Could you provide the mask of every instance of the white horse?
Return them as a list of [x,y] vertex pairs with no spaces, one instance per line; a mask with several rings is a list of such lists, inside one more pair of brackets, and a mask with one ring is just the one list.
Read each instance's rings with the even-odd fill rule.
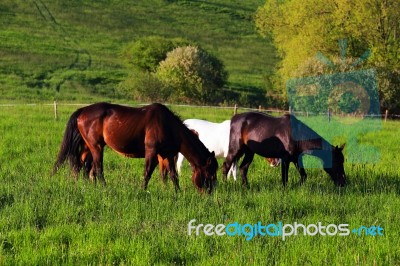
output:
[[[227,154],[228,154],[229,144],[230,124],[230,120],[226,120],[221,123],[215,123],[204,120],[196,119],[188,119],[183,122],[186,126],[197,134],[200,140],[206,147],[210,152],[214,151],[216,157],[221,158],[226,158]],[[176,164],[178,173],[180,173],[182,164],[184,160],[184,156],[179,152]],[[233,164],[228,174],[228,179],[232,174],[235,181],[236,179],[236,164]]]
[[[230,124],[231,120],[226,120],[221,123],[215,123],[203,120],[197,119],[188,119],[183,122],[187,127],[193,131],[198,135],[200,140],[206,147],[210,152],[214,152],[216,157],[222,158],[226,158],[229,148]],[[176,164],[178,173],[180,173],[184,157],[180,152],[179,152]],[[233,163],[231,168],[228,173],[227,178],[229,179],[232,174],[235,181],[237,177],[236,170],[236,165],[237,164]],[[266,158],[269,162],[271,167],[275,167],[280,164],[280,159],[274,159]]]

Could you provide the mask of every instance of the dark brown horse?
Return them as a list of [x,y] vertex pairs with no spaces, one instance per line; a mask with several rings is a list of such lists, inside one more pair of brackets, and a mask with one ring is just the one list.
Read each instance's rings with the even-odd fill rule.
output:
[[[163,183],[166,183],[168,174],[170,170],[169,169],[169,161],[167,158],[165,159],[158,155],[159,169],[160,173],[160,177]],[[199,136],[199,135],[197,131],[192,129],[190,129],[198,138]],[[174,159],[174,165],[176,166],[176,164],[178,156],[176,156],[172,159]],[[215,154],[214,151],[213,154]],[[272,161],[271,164],[273,163]],[[174,168],[176,169],[176,167]],[[192,168],[193,170],[193,167]]]
[[54,173],[68,159],[76,178],[83,167],[85,173],[94,181],[98,178],[101,182],[105,183],[103,172],[103,158],[104,146],[107,145],[118,153],[127,157],[136,158],[145,158],[145,166],[143,187],[146,189],[150,178],[158,162],[157,155],[167,160],[167,169],[175,186],[176,190],[180,190],[174,160],[178,152],[185,154],[193,167],[192,181],[199,190],[207,189],[210,193],[216,181],[216,173],[218,165],[214,154],[209,152],[196,135],[189,130],[176,115],[163,105],[155,103],[141,108],[135,108],[106,103],[98,103],[77,110],[71,116],[68,122],[57,160],[54,167]]
[[342,151],[344,147],[334,147],[314,131],[292,115],[285,115],[281,117],[275,117],[256,112],[249,112],[240,114],[234,116],[231,121],[229,151],[226,159],[223,165],[223,175],[226,176],[233,162],[239,160],[244,154],[244,158],[240,166],[243,185],[248,185],[247,176],[248,169],[253,159],[255,154],[265,157],[276,158],[281,158],[281,168],[282,182],[285,187],[288,180],[288,171],[290,162],[294,163],[301,176],[301,182],[304,182],[307,176],[302,163],[302,156],[306,154],[312,155],[320,158],[323,162],[324,169],[330,176],[336,185],[340,186],[344,186],[346,182],[345,174],[343,165],[344,161],[344,157]]

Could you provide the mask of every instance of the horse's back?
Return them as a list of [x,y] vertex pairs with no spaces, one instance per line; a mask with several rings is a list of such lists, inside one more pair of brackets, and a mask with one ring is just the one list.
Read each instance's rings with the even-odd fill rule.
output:
[[239,145],[237,148],[243,145],[247,146],[251,150],[264,157],[269,157],[274,158],[279,156],[290,144],[290,115],[285,115],[280,117],[276,117],[257,112],[248,112],[236,115],[232,118],[230,136],[231,145]]
[[271,132],[284,127],[288,127],[290,123],[290,115],[285,115],[280,117],[276,117],[269,115],[257,112],[246,112],[248,113],[243,113],[233,116],[231,123],[231,130],[236,131],[241,134],[247,134],[251,132],[255,132],[258,134],[262,133],[263,131],[267,131]]
[[152,146],[167,142],[171,145],[165,145],[175,150],[177,149],[176,131],[177,129],[176,118],[172,112],[165,106],[157,103],[137,108],[127,106],[108,103],[97,103],[83,108],[78,121],[81,133],[86,140],[92,142],[94,146],[97,143],[105,143],[117,152],[129,157],[144,157],[146,143]]
[[194,129],[199,134],[199,138],[202,143],[211,151],[215,152],[216,156],[226,157],[228,150],[229,144],[229,140],[230,120],[226,120],[221,123],[216,123],[204,120],[196,119],[188,119],[183,122],[190,129]]

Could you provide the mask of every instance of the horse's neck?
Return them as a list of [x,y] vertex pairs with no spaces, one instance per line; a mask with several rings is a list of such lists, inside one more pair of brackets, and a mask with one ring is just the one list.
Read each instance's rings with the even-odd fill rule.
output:
[[197,137],[186,132],[181,132],[181,142],[180,151],[184,156],[191,164],[195,166],[199,166],[204,165],[207,159],[207,156],[209,152],[200,141]]
[[296,149],[301,152],[316,150],[331,150],[332,146],[326,140],[305,124],[294,117],[292,117],[290,123],[292,129],[291,133],[293,138],[295,142]]
[[334,147],[330,144],[325,139],[321,138],[320,139],[316,139],[305,141],[301,141],[298,148],[301,154],[302,153],[307,154],[318,157],[319,158],[324,162],[324,165],[330,165],[332,161],[333,152],[332,154]]
[[316,139],[300,140],[296,141],[298,149],[302,152],[310,150],[319,150],[323,149],[323,140],[322,138],[320,139]]

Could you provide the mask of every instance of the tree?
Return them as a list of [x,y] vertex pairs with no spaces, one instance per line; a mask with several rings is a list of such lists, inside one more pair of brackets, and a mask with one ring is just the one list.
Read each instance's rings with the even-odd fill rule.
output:
[[[278,82],[274,84],[284,89],[286,81],[290,78],[295,77],[298,67],[319,52],[323,54],[328,58],[332,58],[338,55],[342,57],[346,55],[357,58],[363,55],[365,51],[370,50],[372,55],[363,63],[365,68],[376,68],[382,107],[400,110],[400,104],[398,100],[400,95],[400,44],[399,40],[400,30],[400,2],[396,0],[361,0],[357,1],[341,0],[268,0],[264,5],[258,9],[255,20],[258,31],[263,35],[268,35],[272,36],[282,60],[276,75]],[[347,39],[347,49],[339,51],[337,44],[340,39]]]
[[161,62],[155,74],[163,84],[170,89],[173,100],[182,102],[209,103],[216,102],[218,98],[219,93],[218,89],[222,87],[226,83],[227,77],[227,73],[224,69],[222,62],[199,47],[192,46],[179,47],[168,53],[166,59]]

